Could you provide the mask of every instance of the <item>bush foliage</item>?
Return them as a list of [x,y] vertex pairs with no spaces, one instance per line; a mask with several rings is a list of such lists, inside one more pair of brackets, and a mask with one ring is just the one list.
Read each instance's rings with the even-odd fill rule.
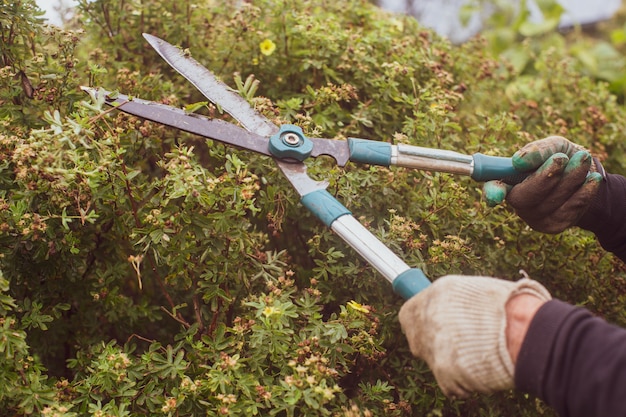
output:
[[[455,401],[444,398],[425,364],[411,357],[395,316],[402,302],[380,275],[304,209],[271,160],[118,113],[80,90],[79,85],[97,86],[198,111],[214,117],[227,118],[148,48],[140,33],[152,33],[188,50],[273,121],[300,125],[310,137],[359,137],[474,153],[510,155],[524,143],[551,134],[561,134],[594,150],[609,171],[624,174],[626,112],[606,85],[586,76],[560,48],[534,49],[532,77],[489,57],[491,48],[480,39],[455,47],[407,17],[388,14],[361,0],[155,1],[81,1],[78,14],[67,29],[46,26],[31,0],[5,3],[0,13],[0,313],[0,403],[5,415],[39,414],[48,416],[231,415],[438,416],[553,415],[543,403],[514,392]],[[329,190],[383,241],[411,265],[422,268],[431,279],[448,273],[479,274],[515,279],[522,268],[563,300],[587,306],[615,323],[626,325],[626,269],[587,233],[573,229],[552,237],[530,231],[507,207],[488,208],[481,198],[481,185],[461,177],[438,173],[353,165],[341,170],[323,158],[309,163],[310,174],[330,181]]]

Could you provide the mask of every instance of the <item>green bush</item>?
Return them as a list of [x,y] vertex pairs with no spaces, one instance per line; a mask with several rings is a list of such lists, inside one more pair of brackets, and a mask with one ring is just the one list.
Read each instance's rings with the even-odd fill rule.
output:
[[[562,51],[549,48],[538,53],[532,79],[490,58],[488,45],[480,40],[454,47],[407,17],[390,15],[360,0],[220,2],[84,0],[70,31],[44,26],[30,1],[9,3],[0,13],[3,68],[0,73],[0,399],[4,415],[44,414],[49,416],[230,415],[444,416],[553,415],[540,401],[512,392],[455,401],[444,398],[425,364],[411,357],[395,316],[402,302],[378,273],[304,209],[271,160],[124,115],[79,90],[86,83],[227,118],[165,64],[140,36],[150,32],[182,47],[244,95],[260,111],[278,123],[298,123],[309,136],[366,138],[474,153],[509,155],[531,139],[562,133],[596,152],[610,171],[624,174],[624,110],[605,85],[585,77]],[[522,268],[564,300],[586,306],[623,326],[626,268],[597,245],[592,235],[575,229],[552,237],[530,231],[507,207],[488,208],[481,198],[481,185],[466,178],[438,173],[353,165],[341,170],[323,157],[308,164],[311,175],[329,180],[329,189],[371,230],[410,265],[422,268],[431,279],[448,273],[483,274],[515,279]]]

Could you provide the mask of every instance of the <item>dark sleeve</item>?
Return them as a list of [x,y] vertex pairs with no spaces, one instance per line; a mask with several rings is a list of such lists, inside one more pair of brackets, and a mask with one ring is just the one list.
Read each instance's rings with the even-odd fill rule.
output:
[[561,417],[593,417],[626,416],[626,329],[611,325],[582,308],[573,306],[557,300],[552,300],[544,304],[538,311],[532,321],[521,348],[515,368],[515,385],[520,390],[538,397],[556,410]]
[[605,179],[601,184],[597,195],[587,211],[578,223],[578,226],[595,234],[603,248],[613,253],[626,263],[626,178],[619,175],[610,174],[606,174]]

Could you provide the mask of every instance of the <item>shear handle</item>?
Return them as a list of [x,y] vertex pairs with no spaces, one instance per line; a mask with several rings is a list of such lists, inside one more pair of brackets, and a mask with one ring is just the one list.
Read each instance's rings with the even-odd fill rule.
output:
[[391,283],[395,292],[405,299],[408,299],[430,285],[430,282],[421,270],[417,268],[411,268],[352,216],[349,210],[325,190],[317,190],[302,197],[302,203],[307,208],[328,226],[368,262]]

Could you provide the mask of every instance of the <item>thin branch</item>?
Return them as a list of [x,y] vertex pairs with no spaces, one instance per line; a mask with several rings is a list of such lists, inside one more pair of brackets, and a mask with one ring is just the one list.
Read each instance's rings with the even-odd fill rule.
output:
[[176,314],[176,315],[173,314],[163,306],[160,306],[160,309],[173,319],[182,325],[187,329],[191,327],[191,326],[188,322],[181,318],[179,318],[180,314]]
[[[128,343],[134,338],[135,338],[148,343],[153,344],[157,342],[156,340],[146,338],[135,333],[134,333],[130,335],[127,340],[126,343]],[[163,348],[162,348],[163,350],[165,349]]]
[[199,328],[199,332],[201,333],[204,329],[204,324],[202,320],[200,303],[197,294],[194,294],[192,298],[193,302],[194,311],[196,319],[197,324],[198,322]]

